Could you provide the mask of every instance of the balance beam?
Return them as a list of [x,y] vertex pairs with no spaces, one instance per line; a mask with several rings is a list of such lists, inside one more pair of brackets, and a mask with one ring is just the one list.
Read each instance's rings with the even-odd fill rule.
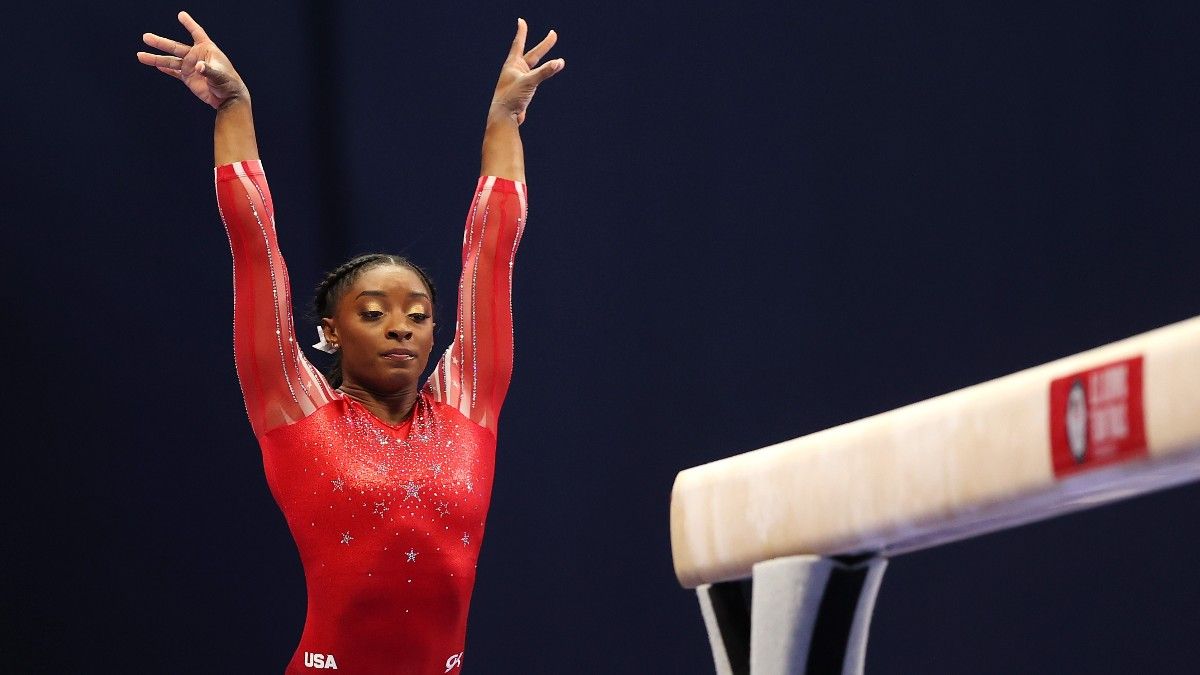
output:
[[[850,601],[851,624],[836,632],[845,673],[862,670],[861,654],[851,654],[859,637],[865,650],[866,626],[885,558],[1143,494],[1200,478],[1200,316],[1121,341],[868,418],[680,472],[672,489],[670,515],[672,551],[676,575],[683,587],[700,589],[701,601],[720,672],[795,673],[813,669],[811,644],[785,648],[788,664],[739,671],[728,652],[724,672],[717,649],[754,652],[721,637],[718,613],[738,604],[729,591],[766,563],[799,565],[766,596],[764,588],[741,590],[747,605],[785,597],[800,577],[824,577],[802,583],[810,591],[788,601],[812,604],[814,596],[834,605],[824,587],[843,573],[864,576]],[[812,616],[793,617],[815,630],[821,613],[811,607]],[[771,644],[794,639],[794,627],[781,627],[790,634],[770,638]],[[775,614],[798,610],[774,607]],[[764,635],[759,653],[769,649]]]

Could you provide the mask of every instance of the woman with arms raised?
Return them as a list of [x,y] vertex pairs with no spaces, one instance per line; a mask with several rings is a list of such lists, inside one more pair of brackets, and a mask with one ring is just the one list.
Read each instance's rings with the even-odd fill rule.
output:
[[237,371],[251,425],[261,447],[268,483],[295,539],[305,571],[308,606],[305,628],[287,672],[316,667],[363,673],[447,673],[461,669],[468,609],[491,491],[498,417],[512,369],[511,274],[527,208],[522,145],[518,130],[538,85],[565,67],[562,58],[537,65],[557,40],[554,32],[526,53],[526,24],[522,19],[495,89],[484,134],[481,174],[466,221],[456,329],[453,341],[422,388],[418,383],[433,349],[435,289],[420,269],[400,256],[377,254],[356,257],[334,270],[319,284],[315,305],[320,319],[318,348],[334,353],[335,365],[327,380],[303,356],[294,329],[286,268],[277,247],[273,204],[257,149],[249,91],[227,57],[186,12],[178,18],[191,35],[191,45],[146,33],[143,41],[166,54],[137,53],[139,61],[183,82],[193,94],[216,109],[215,175],[218,204],[230,240],[234,266],[234,342]]

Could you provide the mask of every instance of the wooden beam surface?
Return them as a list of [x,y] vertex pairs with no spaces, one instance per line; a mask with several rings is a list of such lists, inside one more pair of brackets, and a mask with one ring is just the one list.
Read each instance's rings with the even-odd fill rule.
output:
[[671,495],[671,538],[676,575],[684,587],[748,577],[753,563],[784,556],[804,554],[834,555],[873,552],[894,555],[1137,495],[1200,478],[1200,316],[1118,342],[888,412],[680,472]]

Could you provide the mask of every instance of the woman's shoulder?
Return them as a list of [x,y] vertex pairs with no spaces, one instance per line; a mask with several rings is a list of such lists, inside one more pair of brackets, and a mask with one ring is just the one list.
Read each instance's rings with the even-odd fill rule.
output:
[[260,435],[260,443],[272,442],[277,443],[284,440],[299,440],[310,435],[319,435],[330,431],[331,425],[342,423],[350,417],[349,399],[340,393],[335,391],[332,398],[301,418],[276,426]]

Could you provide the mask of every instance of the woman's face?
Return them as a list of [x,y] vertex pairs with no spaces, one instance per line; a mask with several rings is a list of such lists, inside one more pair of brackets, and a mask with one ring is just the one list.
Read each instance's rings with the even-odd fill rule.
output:
[[327,340],[340,346],[344,384],[356,385],[378,393],[389,393],[413,386],[426,367],[433,345],[433,305],[427,288],[418,274],[409,268],[393,265],[381,265],[363,271],[338,301],[333,318],[323,319]]

